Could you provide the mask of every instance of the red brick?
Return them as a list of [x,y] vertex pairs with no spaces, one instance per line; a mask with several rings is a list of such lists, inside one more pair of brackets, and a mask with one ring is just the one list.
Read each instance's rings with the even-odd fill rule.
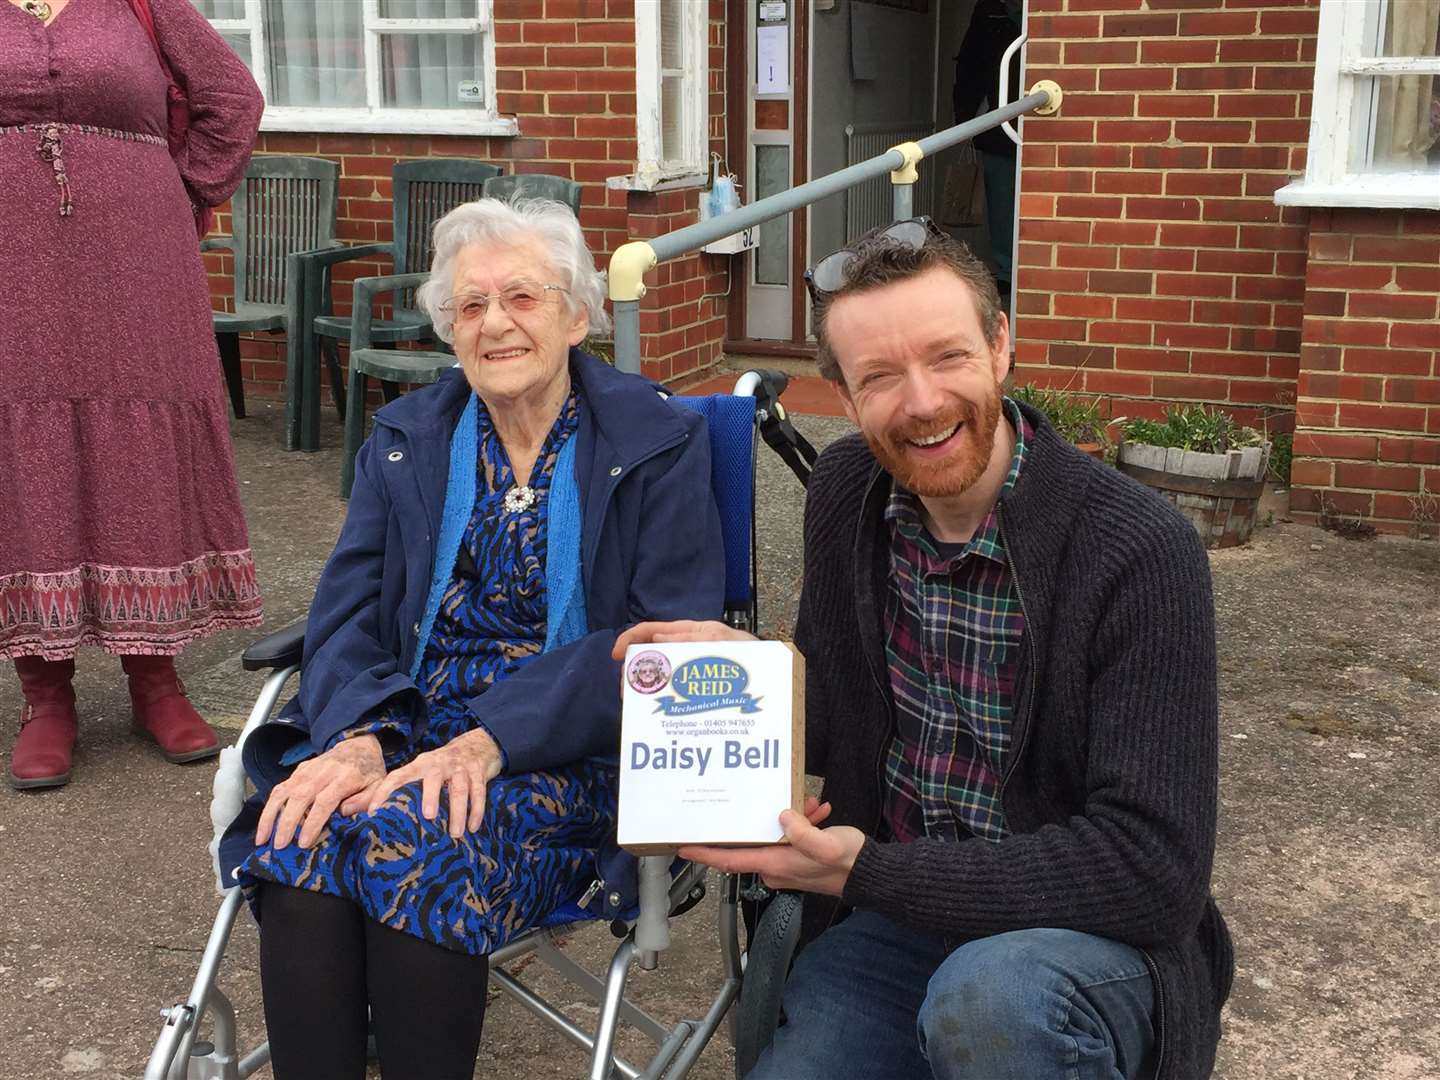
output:
[[1121,218],[1125,202],[1120,198],[1092,196],[1059,196],[1057,200],[1057,215],[1061,217],[1092,218]]
[[1085,320],[1069,318],[1037,318],[1031,317],[1025,319],[1022,326],[1017,329],[1026,336],[1055,341],[1085,341],[1087,336],[1087,324]]
[[1084,377],[1084,388],[1086,392],[1095,394],[1149,397],[1152,392],[1152,378],[1148,375],[1134,373],[1107,371],[1094,371],[1086,370]]
[[1196,172],[1177,171],[1167,174],[1165,178],[1165,193],[1169,195],[1190,195],[1237,196],[1242,193],[1244,178],[1242,174],[1219,171],[1216,165],[1216,171]]
[[1147,295],[1151,293],[1153,286],[1153,274],[1142,272],[1091,270],[1088,276],[1089,289],[1096,292],[1116,294],[1132,294]]
[[1156,397],[1178,400],[1193,400],[1219,402],[1227,400],[1228,380],[1213,378],[1175,375],[1155,376],[1153,388],[1153,392]]
[[1116,40],[1082,41],[1070,40],[1064,42],[1065,65],[1086,66],[1108,64],[1135,64],[1138,53],[1138,43],[1134,41]]
[[[1047,357],[1050,364],[1059,366],[1109,369],[1115,367],[1115,350],[1112,346],[1091,344],[1061,343],[1049,343]],[[1029,335],[1028,328],[1020,327],[1020,333]]]
[[1370,436],[1343,434],[1297,432],[1294,441],[1294,451],[1297,457],[1342,458],[1363,461],[1374,461],[1377,456],[1377,438]]
[[1214,39],[1206,40],[1203,36],[1199,38],[1184,38],[1168,40],[1149,40],[1141,43],[1140,64],[1208,64],[1216,61],[1218,53],[1218,44]]
[[1115,314],[1119,319],[1176,322],[1187,320],[1191,317],[1192,302],[1186,299],[1122,297],[1115,301]]
[[1417,467],[1361,463],[1342,461],[1335,464],[1335,485],[1341,487],[1375,489],[1395,491],[1418,491],[1420,486],[1421,470]]
[[1185,142],[1204,143],[1250,143],[1252,136],[1251,124],[1247,121],[1223,120],[1176,120],[1174,127],[1175,137]]
[[1158,345],[1165,345],[1175,348],[1198,349],[1215,349],[1227,347],[1229,335],[1227,327],[1188,323],[1156,325],[1154,341]]
[[1093,189],[1093,174],[1084,170],[1064,169],[1036,169],[1026,168],[1025,173],[1025,182],[1028,189],[1036,193],[1090,193]]
[[1211,164],[1212,150],[1207,146],[1165,146],[1148,145],[1133,147],[1132,162],[1135,168],[1166,169],[1204,170]]
[[[1361,373],[1375,373],[1394,376],[1407,375],[1423,377],[1432,374],[1432,354],[1393,348],[1371,348],[1352,346],[1344,350],[1343,365],[1346,371]],[[1377,324],[1359,324],[1371,328]],[[1384,328],[1381,324],[1378,328],[1383,336]]]
[[1426,410],[1419,408],[1408,408],[1401,406],[1342,403],[1338,407],[1338,422],[1342,427],[1382,430],[1409,431],[1424,431]]
[[1440,265],[1427,267],[1401,266],[1396,268],[1396,283],[1399,288],[1408,292],[1427,292],[1440,294]]
[[1192,354],[1191,371],[1197,374],[1251,376],[1264,373],[1265,367],[1263,360],[1251,354],[1224,352],[1197,352]]
[[[1299,55],[1298,38],[1274,36],[1252,39],[1224,40],[1219,43],[1219,58],[1222,63],[1254,61],[1266,67],[1296,61]],[[1313,78],[1313,72],[1309,69],[1303,69],[1309,75]]]
[[[1255,84],[1257,90],[1310,90],[1314,83],[1314,72],[1312,66],[1264,66],[1257,68]],[[1228,44],[1242,44],[1240,41]]]
[[1164,94],[1141,95],[1138,102],[1138,109],[1135,114],[1141,117],[1191,118],[1202,117],[1212,117],[1216,115],[1216,98],[1210,95]]
[[1318,7],[1312,7],[1308,10],[1302,9],[1294,9],[1265,11],[1261,14],[1259,26],[1262,35],[1291,35],[1299,37],[1312,37],[1317,33],[1318,23]]
[[1179,247],[1215,247],[1233,250],[1236,246],[1237,230],[1235,226],[1229,225],[1176,223],[1166,223],[1160,226],[1160,244]]
[[1226,300],[1218,301],[1197,300],[1194,305],[1194,317],[1197,322],[1224,325],[1253,326],[1269,326],[1273,310],[1270,305]]
[[1157,223],[1121,221],[1101,221],[1094,224],[1090,238],[1097,243],[1128,245],[1151,245],[1155,243],[1159,227]]
[[1349,290],[1375,290],[1391,284],[1393,270],[1390,266],[1358,265],[1353,263],[1315,262],[1307,267],[1307,285],[1312,288],[1331,288]]
[[1384,380],[1377,377],[1365,377],[1325,373],[1308,375],[1299,386],[1299,392],[1309,398],[1335,399],[1345,401],[1381,401],[1384,397]]
[[1179,21],[1179,35],[1183,38],[1241,36],[1254,34],[1258,19],[1254,12],[1205,12],[1183,14]]
[[1076,243],[1086,243],[1090,240],[1091,227],[1088,222],[1058,219],[1035,220],[1026,218],[1022,210],[1020,225],[1020,237],[1022,241]]
[[1379,438],[1377,456],[1380,461],[1400,463],[1411,463],[1435,466],[1440,465],[1440,440],[1425,440],[1401,438]]
[[606,63],[607,49],[602,46],[551,46],[546,49],[546,63],[550,67],[600,68]]
[[1301,459],[1292,461],[1291,470],[1291,484],[1302,486],[1327,487],[1331,486],[1333,479],[1333,466],[1330,462]]
[[1379,237],[1362,235],[1354,238],[1353,257],[1356,262],[1415,263],[1424,266],[1433,266],[1440,262],[1440,237],[1433,239],[1405,237]]
[[1309,401],[1302,399],[1296,402],[1296,425],[1332,428],[1336,426],[1336,414],[1337,408],[1334,404]]
[[1181,271],[1194,270],[1195,252],[1185,249],[1135,247],[1122,249],[1120,256],[1120,268],[1128,270],[1158,270]]
[[1037,143],[1064,142],[1093,143],[1095,136],[1095,122],[1090,120],[1070,120],[1040,117],[1027,119],[1025,127],[1028,147],[1032,142]]
[[561,43],[574,42],[576,38],[576,24],[568,21],[532,20],[522,23],[522,39],[526,42]]
[[1401,320],[1430,320],[1437,316],[1437,297],[1433,295],[1373,292],[1356,292],[1349,297],[1348,315],[1364,318],[1374,317]]
[[1221,275],[1181,274],[1157,273],[1155,290],[1158,295],[1206,297],[1232,297],[1235,293],[1235,281],[1233,277]]
[[1275,268],[1275,258],[1274,253],[1246,251],[1223,252],[1212,250],[1203,250],[1197,253],[1196,270],[1202,272],[1228,272],[1242,274],[1272,274]]
[[1064,167],[1103,168],[1125,168],[1131,164],[1132,147],[1120,145],[1081,145],[1063,144],[1058,147],[1057,164]]
[[1095,138],[1102,143],[1143,143],[1162,142],[1170,136],[1170,122],[1163,120],[1102,120],[1095,123]]
[[[1165,67],[1136,67],[1106,68],[1099,71],[1099,87],[1103,90],[1126,90],[1149,91],[1171,90],[1175,84],[1175,68]],[[1131,49],[1133,56],[1134,43],[1125,43]]]
[[1092,321],[1088,331],[1088,340],[1099,343],[1127,345],[1149,345],[1152,341],[1152,327],[1149,323],[1105,321]]
[[1053,297],[1054,315],[1061,316],[1108,319],[1114,316],[1116,303],[1115,297],[1061,294]]
[[1095,177],[1095,190],[1100,193],[1159,195],[1163,191],[1164,176],[1158,173],[1135,170],[1127,171],[1099,172]]
[[1389,402],[1419,404],[1440,404],[1440,378],[1417,379],[1405,378],[1390,378],[1385,381],[1384,399]]
[[1440,323],[1396,323],[1390,330],[1389,344],[1394,347],[1409,348],[1426,348],[1440,350]]
[[1182,90],[1248,90],[1253,88],[1255,79],[1255,68],[1251,66],[1221,65],[1178,69],[1175,88]]
[[[1075,118],[1100,117],[1131,117],[1136,115],[1136,99],[1134,95],[1121,93],[1067,93],[1064,99],[1065,116]],[[1146,115],[1144,109],[1147,98],[1141,97],[1140,115]],[[1214,115],[1211,111],[1200,115]],[[1149,114],[1154,115],[1171,115],[1167,114]]]
[[1122,348],[1115,350],[1115,367],[1124,370],[1174,372],[1189,371],[1190,354],[1185,351],[1170,349],[1148,349]]

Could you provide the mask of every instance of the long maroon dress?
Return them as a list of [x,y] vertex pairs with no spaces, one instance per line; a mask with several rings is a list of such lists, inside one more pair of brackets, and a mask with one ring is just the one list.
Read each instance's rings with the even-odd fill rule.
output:
[[151,0],[158,39],[191,105],[188,160],[179,171],[166,146],[166,81],[147,35],[125,0],[71,0],[48,26],[10,3],[0,3],[0,361],[0,656],[66,659],[85,643],[119,654],[175,654],[197,636],[260,622],[260,599],[237,487],[206,281],[195,230],[191,201],[218,205],[237,187],[252,149],[262,104],[250,73],[187,0]]

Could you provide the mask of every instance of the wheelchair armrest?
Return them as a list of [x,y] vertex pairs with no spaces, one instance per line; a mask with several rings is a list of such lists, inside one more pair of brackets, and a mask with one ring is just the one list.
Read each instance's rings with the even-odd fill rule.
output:
[[217,234],[213,236],[207,236],[200,241],[200,249],[203,251],[219,249],[234,250],[234,238],[230,235]]
[[303,618],[250,644],[242,653],[242,667],[248,671],[256,671],[301,665],[307,620]]
[[373,299],[376,295],[386,292],[416,287],[424,283],[430,276],[428,272],[414,272],[402,274],[359,278],[354,281],[353,288],[352,321],[350,348],[352,353],[372,347],[371,328]]

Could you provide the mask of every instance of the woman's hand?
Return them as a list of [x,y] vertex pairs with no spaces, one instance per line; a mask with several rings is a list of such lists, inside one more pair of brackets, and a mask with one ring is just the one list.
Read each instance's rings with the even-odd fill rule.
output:
[[653,621],[636,624],[619,635],[612,651],[612,659],[623,660],[629,646],[638,644],[695,641],[757,640],[754,636],[718,621],[677,620],[667,622]]
[[456,840],[467,831],[477,831],[483,819],[486,785],[501,771],[502,752],[487,731],[478,728],[455,738],[441,748],[421,754],[408,764],[384,776],[365,790],[349,797],[340,808],[342,813],[375,812],[396,789],[418,780],[422,783],[422,814],[428,821],[437,817],[442,788],[449,791],[449,835]]
[[300,763],[290,777],[272,790],[260,817],[255,839],[258,847],[272,838],[275,849],[287,848],[299,826],[298,844],[307,849],[316,843],[331,814],[349,797],[366,790],[385,777],[383,752],[378,737],[363,735],[341,741],[324,753]]

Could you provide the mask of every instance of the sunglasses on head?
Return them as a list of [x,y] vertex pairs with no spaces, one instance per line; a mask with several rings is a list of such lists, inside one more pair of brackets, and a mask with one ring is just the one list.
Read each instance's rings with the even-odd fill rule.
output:
[[[822,294],[833,293],[844,286],[848,267],[859,254],[859,245],[840,249],[826,256],[805,272],[803,278],[812,301],[817,303]],[[921,216],[896,222],[862,241],[863,246],[870,247],[881,242],[916,250],[922,248],[928,238],[939,238],[945,235],[928,216]]]

